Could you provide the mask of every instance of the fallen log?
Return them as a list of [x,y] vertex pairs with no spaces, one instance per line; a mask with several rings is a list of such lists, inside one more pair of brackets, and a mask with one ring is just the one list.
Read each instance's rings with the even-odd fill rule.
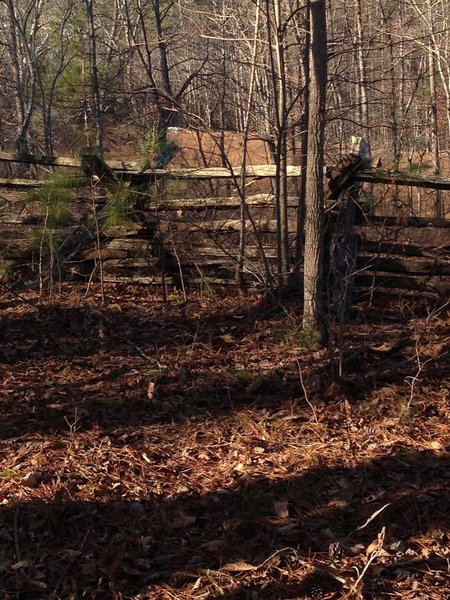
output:
[[45,186],[48,182],[44,180],[26,179],[13,178],[9,179],[4,178],[0,178],[0,187],[7,188],[32,188]]
[[[80,158],[74,157],[66,157],[62,156],[58,157],[41,155],[30,155],[22,156],[17,154],[0,151],[0,161],[47,166],[77,168],[81,168],[81,162]],[[140,172],[139,164],[134,161],[125,161],[108,159],[108,165],[114,170],[133,171]]]
[[[206,198],[182,199],[164,199],[158,200],[157,205],[158,210],[179,210],[184,211],[205,209],[238,209],[242,201],[237,197],[204,197]],[[254,207],[273,207],[277,204],[273,194],[257,194],[246,197],[246,205]],[[292,196],[288,198],[288,207],[295,209],[298,207],[299,202],[298,198]],[[153,208],[152,203],[148,207]]]
[[129,276],[113,275],[105,274],[103,278],[104,281],[110,283],[122,283],[129,284],[136,283],[148,285],[162,286],[163,285],[170,286],[174,286],[174,280],[172,277],[162,276],[141,276],[138,274],[133,274]]

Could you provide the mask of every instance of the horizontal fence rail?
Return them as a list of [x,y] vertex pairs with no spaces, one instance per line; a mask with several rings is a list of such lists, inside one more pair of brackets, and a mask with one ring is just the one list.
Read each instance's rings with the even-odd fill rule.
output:
[[[101,256],[104,280],[115,282],[136,282],[154,285],[235,285],[235,271],[237,263],[237,241],[240,228],[239,209],[241,201],[238,197],[177,198],[148,198],[144,218],[137,222],[110,229],[102,234],[102,246],[99,254],[93,233],[86,224],[93,216],[92,199],[86,186],[91,181],[80,173],[71,176],[70,186],[77,190],[70,208],[73,215],[73,225],[58,228],[53,234],[54,251],[62,256],[58,269],[73,275],[91,277]],[[361,292],[369,293],[374,290],[407,290],[450,296],[450,220],[402,216],[361,215],[357,223],[358,250],[356,285]],[[28,192],[50,184],[44,179],[2,178],[0,188],[13,191],[10,201],[3,199],[0,223],[0,261],[21,265],[37,261],[42,250],[45,209],[29,198]],[[271,194],[258,193],[247,197],[246,202],[253,218],[246,223],[248,237],[244,269],[250,286],[261,286],[264,279],[262,251],[270,268],[276,269],[276,240],[275,197]],[[118,176],[129,173],[147,176],[149,182],[159,178],[197,180],[238,178],[242,173],[240,167],[176,168],[141,171],[138,162],[109,160],[108,165]],[[354,179],[361,182],[450,190],[450,179],[388,172],[376,168],[358,172]],[[81,169],[80,159],[68,157],[19,157],[15,154],[0,152],[0,161],[17,162],[42,166]],[[276,165],[256,165],[246,169],[245,176],[249,178],[273,178],[276,174]],[[298,199],[291,196],[288,201],[290,231],[296,232]],[[93,201],[100,213],[105,201],[100,186]],[[299,166],[289,166],[287,177],[298,177],[302,174]],[[293,232],[290,237],[293,256],[295,237]],[[330,208],[327,213],[332,223],[333,212]]]
[[[235,179],[242,176],[242,167],[183,167],[164,169],[143,169],[137,161],[123,161],[115,159],[108,159],[107,164],[114,172],[146,175],[150,178],[159,178],[168,177],[176,179],[203,179],[207,180],[222,179]],[[421,175],[405,171],[399,172],[392,172],[377,168],[358,171],[354,177],[354,181],[426,188],[438,190],[450,190],[450,178],[426,175]],[[45,166],[74,168],[81,169],[81,159],[74,157],[54,157],[34,155],[21,156],[17,154],[0,151],[0,161]],[[264,165],[250,165],[246,167],[244,175],[248,178],[273,178],[277,176],[278,170],[276,164],[266,164]],[[0,182],[0,186],[20,186],[43,185],[39,180],[33,180],[33,183],[25,183],[30,180],[2,178]],[[289,165],[286,169],[286,177],[293,178],[301,176],[301,166]]]

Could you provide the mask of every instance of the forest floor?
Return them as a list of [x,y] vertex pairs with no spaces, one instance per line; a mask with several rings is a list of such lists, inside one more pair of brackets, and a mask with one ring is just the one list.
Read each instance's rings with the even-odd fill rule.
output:
[[[137,287],[107,288],[103,305],[97,288],[87,295],[76,285],[66,285],[51,304],[30,291],[17,296],[2,291],[0,298],[0,599],[205,599],[292,600],[296,598],[443,599],[450,597],[450,337],[448,312],[418,300],[381,299],[359,306],[334,350],[309,350],[299,327],[298,305],[293,299],[282,312],[256,294],[245,298],[230,296],[173,295],[163,304],[160,293]],[[329,375],[341,363],[341,378]]]

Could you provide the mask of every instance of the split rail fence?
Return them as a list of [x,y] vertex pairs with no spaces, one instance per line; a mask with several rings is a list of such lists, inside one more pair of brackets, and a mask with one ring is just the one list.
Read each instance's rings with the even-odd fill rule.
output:
[[[74,224],[53,231],[54,254],[52,259],[62,275],[91,277],[100,273],[98,266],[101,259],[104,280],[114,282],[135,282],[156,285],[186,287],[193,284],[210,287],[234,285],[240,224],[239,215],[240,199],[231,197],[176,199],[169,196],[151,199],[139,219],[102,232],[100,252],[91,224],[94,211],[99,215],[104,199],[99,187],[93,199],[87,178],[83,176],[78,160],[71,158],[30,157],[26,159],[0,151],[0,163],[28,162],[40,168],[44,165],[74,170],[71,209]],[[450,220],[398,215],[369,214],[361,209],[356,226],[358,244],[356,288],[360,293],[371,293],[377,290],[396,290],[450,297]],[[29,192],[49,184],[46,180],[2,177],[0,181],[0,262],[14,268],[20,267],[30,276],[43,259],[45,212]],[[245,270],[249,286],[262,287],[265,277],[262,252],[268,265],[274,270],[276,265],[276,235],[275,202],[273,194],[261,193],[247,197],[247,202],[253,219],[246,224],[248,233]],[[210,168],[158,169],[142,174],[137,163],[108,160],[108,166],[119,176],[125,176],[131,181],[146,178],[151,181],[231,179],[240,177],[240,169]],[[358,173],[356,180],[370,184],[450,190],[450,178],[411,176],[371,169]],[[245,178],[258,180],[275,177],[275,164],[247,168]],[[293,196],[289,200],[290,231],[296,231],[297,200]],[[288,178],[300,177],[300,167],[288,167]],[[290,241],[294,258],[295,241],[293,232]],[[333,211],[330,207],[327,214],[333,222]]]

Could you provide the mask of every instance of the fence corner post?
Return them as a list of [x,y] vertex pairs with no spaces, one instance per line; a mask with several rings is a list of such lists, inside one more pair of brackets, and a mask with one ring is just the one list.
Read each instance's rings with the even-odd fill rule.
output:
[[[361,183],[352,181],[349,186],[341,191],[337,204],[337,208],[330,238],[328,284],[328,293],[330,305],[330,312],[336,321],[341,324],[346,322],[350,316],[353,300],[353,292],[357,253],[357,237],[355,231],[356,208],[362,187]],[[360,137],[352,136],[351,143],[351,156],[355,158],[356,166],[352,169],[354,174],[370,162],[370,147],[368,142]]]

